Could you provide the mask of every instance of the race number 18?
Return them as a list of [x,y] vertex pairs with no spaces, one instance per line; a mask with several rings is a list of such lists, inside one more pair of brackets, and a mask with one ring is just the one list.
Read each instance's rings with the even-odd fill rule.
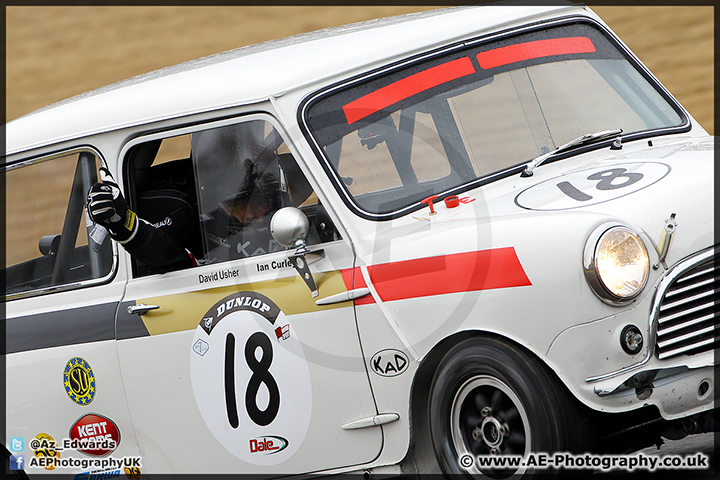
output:
[[[595,173],[587,177],[587,180],[599,181],[595,187],[597,190],[604,191],[627,187],[640,181],[645,176],[640,173],[627,173],[627,169],[623,168],[615,168]],[[593,197],[577,188],[568,181],[564,181],[557,184],[557,187],[565,194],[571,198],[578,201],[591,201]],[[620,183],[614,181],[618,179],[623,179]]]
[[[273,348],[270,340],[263,332],[256,332],[248,338],[244,350],[245,360],[252,373],[247,386],[245,396],[245,404],[248,415],[253,422],[261,426],[269,425],[276,418],[280,404],[280,393],[276,380],[269,371],[273,358]],[[225,393],[228,421],[233,428],[237,428],[239,423],[235,385],[235,337],[232,332],[226,335],[225,354]],[[262,411],[258,406],[258,393],[263,383],[269,392],[269,401],[267,407]],[[256,353],[259,348],[261,355],[257,360]]]
[[[267,466],[282,463],[291,457],[301,446],[307,432],[312,414],[312,386],[309,367],[303,350],[303,346],[289,319],[271,299],[259,292],[241,291],[225,297],[210,307],[199,322],[189,348],[191,382],[198,410],[211,434],[232,454],[250,464]],[[275,439],[283,447],[269,451],[252,448],[269,439]]]

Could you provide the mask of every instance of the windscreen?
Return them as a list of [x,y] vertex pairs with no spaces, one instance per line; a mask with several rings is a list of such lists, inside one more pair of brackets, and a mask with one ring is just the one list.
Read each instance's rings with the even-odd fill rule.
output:
[[622,129],[625,134],[682,126],[687,121],[679,108],[647,78],[603,32],[593,25],[581,22],[544,28],[490,42],[482,42],[337,88],[310,101],[305,111],[305,121],[316,145],[322,150],[336,184],[360,212],[379,217],[409,210],[421,200],[521,166],[538,155],[551,151],[581,135],[612,129]]

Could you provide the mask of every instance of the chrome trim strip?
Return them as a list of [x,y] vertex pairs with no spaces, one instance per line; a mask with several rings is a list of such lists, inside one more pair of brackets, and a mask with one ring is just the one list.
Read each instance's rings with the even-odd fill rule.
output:
[[700,276],[709,272],[713,270],[713,269],[712,265],[710,268],[697,272],[694,274],[684,278],[680,280],[678,280],[678,284],[680,284],[691,280],[698,276]]
[[[648,354],[641,362],[610,373],[600,375],[586,378],[585,381],[587,383],[592,383],[618,376],[636,369],[648,363],[652,355]],[[651,351],[649,346],[648,352]]]
[[677,355],[689,350],[700,347],[710,344],[714,342],[714,338],[710,338],[701,342],[690,345],[684,347],[679,349],[672,350],[658,354],[658,358],[661,360],[665,358]]
[[[676,295],[687,291],[696,288],[704,286],[710,284],[711,286],[714,282],[713,278],[702,282],[696,283],[679,288],[676,289],[668,293],[665,297],[666,300],[670,299]],[[698,275],[709,273],[712,269],[700,271]],[[679,280],[676,285],[684,282],[688,279],[684,278]],[[673,302],[666,302],[666,306],[668,303],[672,304]],[[696,277],[697,275],[693,275],[690,277]],[[701,296],[701,294],[696,296]]]
[[663,319],[658,319],[658,323],[661,324],[680,318],[689,314],[691,314],[708,307],[709,306],[713,305],[714,302],[712,298],[709,301],[694,307],[662,318]]
[[341,426],[342,429],[347,430],[353,430],[383,425],[389,423],[399,420],[400,416],[396,413],[379,413],[381,414],[349,422]]
[[345,302],[360,298],[370,294],[370,290],[367,288],[358,288],[333,295],[320,299],[316,300],[316,305],[326,305]]
[[141,315],[153,310],[159,309],[161,307],[158,305],[148,305],[140,303],[135,305],[128,305],[127,310],[128,314]]
[[101,153],[94,147],[90,145],[81,145],[70,149],[66,149],[36,157],[32,157],[26,160],[19,160],[9,164],[0,165],[0,173],[4,173],[38,163],[82,152],[90,152],[98,158],[103,165],[103,166],[107,168],[107,164]]
[[691,332],[677,337],[661,340],[657,342],[658,347],[662,348],[666,346],[681,342],[706,333],[712,332],[715,328],[714,326],[710,326],[703,329]]
[[87,280],[79,282],[70,283],[21,292],[16,293],[9,295],[4,295],[0,296],[0,303],[20,299],[33,297],[48,294],[67,291],[108,283],[113,279],[117,272],[118,268],[118,256],[117,247],[113,242],[113,261],[111,269],[109,273],[102,277]]
[[669,334],[686,327],[689,327],[707,320],[713,318],[714,314],[710,314],[705,316],[696,318],[684,323],[679,324],[672,327],[668,327],[667,329],[663,330],[663,334]]
[[[667,302],[667,297],[665,297],[666,301],[659,311],[664,312],[674,308],[681,307],[687,304],[698,300],[702,300],[713,296],[713,291],[708,291],[684,299],[678,300],[674,302]],[[693,307],[692,309],[685,310],[685,312],[691,312],[697,310],[697,307]],[[707,302],[697,306],[700,307],[707,305]],[[673,314],[672,317],[677,317],[679,314]],[[712,304],[714,300],[710,299],[710,304]],[[670,317],[663,317],[663,323],[665,319]]]
[[657,329],[659,322],[659,317],[661,306],[665,293],[674,281],[693,267],[713,258],[715,252],[716,246],[712,246],[679,262],[669,270],[658,286],[650,314],[651,330],[653,336],[651,339],[653,350],[657,342]]

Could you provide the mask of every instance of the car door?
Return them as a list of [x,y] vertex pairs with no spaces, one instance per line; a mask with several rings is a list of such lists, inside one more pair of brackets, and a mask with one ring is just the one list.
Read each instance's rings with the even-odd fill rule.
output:
[[[143,265],[136,265],[118,316],[118,348],[127,395],[147,471],[177,472],[302,473],[367,463],[377,457],[382,445],[382,430],[376,427],[353,428],[350,423],[377,415],[359,343],[352,302],[336,298],[348,290],[354,258],[351,243],[337,231],[271,116],[255,115],[143,137],[126,146],[128,185],[133,185],[132,176],[164,171],[161,186],[194,184],[199,238],[185,242],[199,263],[198,267],[144,276]],[[288,258],[295,251],[282,248],[268,235],[270,214],[280,206],[298,206],[310,219],[309,253],[302,258],[309,265],[311,276],[300,276]],[[136,201],[139,216],[170,231],[177,220]],[[192,179],[173,181],[172,166],[192,163]],[[153,181],[130,189],[135,197],[154,198]],[[138,152],[161,139],[160,153],[144,159]],[[253,199],[250,190],[266,195],[265,206],[249,206]],[[233,217],[228,228],[227,213],[243,205],[246,217]],[[315,301],[332,297],[321,306]],[[256,186],[248,190],[250,177]]]
[[6,264],[2,275],[5,280],[5,331],[6,427],[4,444],[15,457],[14,466],[32,473],[62,472],[71,473],[105,470],[122,474],[124,457],[138,457],[139,452],[125,399],[117,357],[114,329],[116,311],[124,290],[124,275],[117,274],[117,260],[112,244],[84,213],[85,198],[100,165],[99,154],[91,149],[84,148],[15,162],[3,169],[7,198]]

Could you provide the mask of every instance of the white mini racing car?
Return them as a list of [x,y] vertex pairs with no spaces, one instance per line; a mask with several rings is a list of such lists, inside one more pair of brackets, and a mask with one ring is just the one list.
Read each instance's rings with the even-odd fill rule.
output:
[[[546,471],[536,465],[489,465],[478,460],[558,452],[624,453],[713,428],[714,349],[718,347],[713,201],[713,140],[595,14],[584,6],[491,6],[440,10],[334,28],[235,50],[136,77],[59,103],[8,123],[3,171],[8,200],[5,279],[7,422],[3,443],[10,473],[126,474],[130,479],[154,473],[243,473],[279,476],[312,473],[441,473],[496,478]],[[137,221],[180,244],[194,262],[186,267],[149,265],[86,211],[88,191],[97,183],[117,183],[112,194],[126,200],[129,226]]]

